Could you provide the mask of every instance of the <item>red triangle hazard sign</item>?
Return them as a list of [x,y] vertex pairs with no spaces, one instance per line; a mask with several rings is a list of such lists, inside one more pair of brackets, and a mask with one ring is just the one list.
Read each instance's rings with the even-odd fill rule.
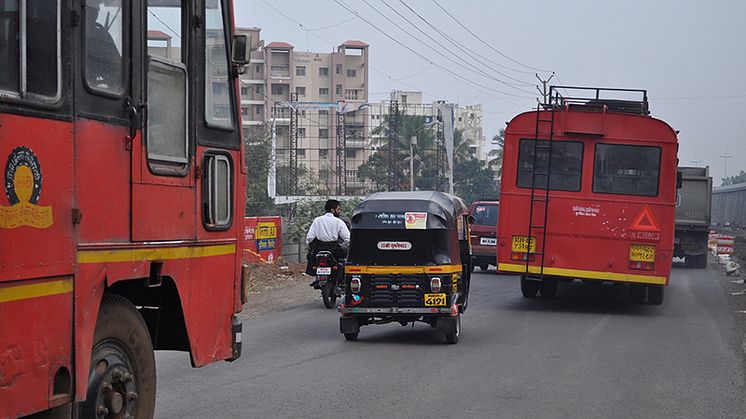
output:
[[630,227],[630,230],[645,231],[660,231],[660,228],[648,206],[643,207],[643,208],[635,219]]

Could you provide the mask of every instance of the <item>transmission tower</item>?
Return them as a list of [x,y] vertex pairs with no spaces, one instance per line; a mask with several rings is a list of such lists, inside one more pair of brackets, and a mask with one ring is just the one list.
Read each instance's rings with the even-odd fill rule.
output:
[[399,147],[398,135],[399,125],[399,113],[398,100],[392,99],[389,104],[389,113],[388,152],[388,190],[390,191],[399,189],[399,185],[396,184],[395,174],[398,173],[397,167],[398,169]]
[[346,179],[346,143],[345,120],[345,113],[341,112],[338,109],[337,114],[336,126],[337,150],[337,179],[336,192],[338,196],[346,195],[346,188],[347,184]]

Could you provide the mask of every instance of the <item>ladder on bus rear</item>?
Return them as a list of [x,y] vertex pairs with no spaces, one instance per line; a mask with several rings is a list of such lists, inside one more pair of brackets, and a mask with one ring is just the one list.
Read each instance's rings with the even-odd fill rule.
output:
[[[527,250],[525,260],[525,272],[528,276],[532,256],[539,259],[538,279],[543,279],[545,262],[547,229],[549,202],[549,191],[551,174],[552,152],[556,105],[551,88],[549,103],[537,104],[535,134],[532,141],[533,149],[530,195],[530,203],[527,242]],[[537,157],[540,152],[546,152],[547,162],[545,168],[538,168],[537,164],[539,160]],[[549,127],[549,136],[545,139],[540,138],[540,133],[545,126]],[[537,177],[545,179],[544,184],[537,184]],[[541,243],[540,249],[537,242]],[[531,252],[533,246],[535,251]]]

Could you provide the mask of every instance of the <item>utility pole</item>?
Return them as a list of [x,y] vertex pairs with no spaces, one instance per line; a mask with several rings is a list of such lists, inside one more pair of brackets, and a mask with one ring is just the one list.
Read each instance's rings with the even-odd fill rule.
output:
[[727,179],[727,159],[734,157],[733,155],[729,155],[728,152],[727,147],[724,155],[720,155],[719,157],[724,159],[724,174],[723,179],[724,181],[726,177]]
[[410,185],[410,191],[414,191],[414,163],[413,165],[414,159],[414,147],[417,143],[417,136],[413,136],[410,138],[409,151],[409,163]]
[[548,97],[549,93],[547,87],[549,82],[554,76],[554,72],[552,72],[552,74],[547,80],[543,80],[535,73],[536,78],[537,78],[542,85],[542,87],[540,90],[539,86],[536,86],[537,89],[542,96],[543,98],[543,104],[547,105],[549,103],[549,99]]

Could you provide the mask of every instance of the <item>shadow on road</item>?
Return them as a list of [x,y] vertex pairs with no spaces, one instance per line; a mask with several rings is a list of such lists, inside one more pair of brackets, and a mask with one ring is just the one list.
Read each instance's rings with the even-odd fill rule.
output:
[[516,293],[519,298],[508,301],[502,307],[512,310],[523,311],[564,312],[578,313],[611,314],[649,317],[658,315],[665,306],[665,300],[662,306],[656,306],[644,304],[637,304],[630,301],[628,286],[621,284],[595,283],[587,284],[580,281],[569,283],[559,282],[556,297],[547,299],[539,297],[531,299],[522,297],[516,280]]
[[435,329],[428,325],[423,323],[416,323],[413,330],[411,323],[406,326],[402,326],[396,323],[381,325],[371,325],[362,327],[357,341],[349,343],[354,345],[369,344],[392,344],[412,346],[428,346],[445,344],[443,336],[435,332]]

